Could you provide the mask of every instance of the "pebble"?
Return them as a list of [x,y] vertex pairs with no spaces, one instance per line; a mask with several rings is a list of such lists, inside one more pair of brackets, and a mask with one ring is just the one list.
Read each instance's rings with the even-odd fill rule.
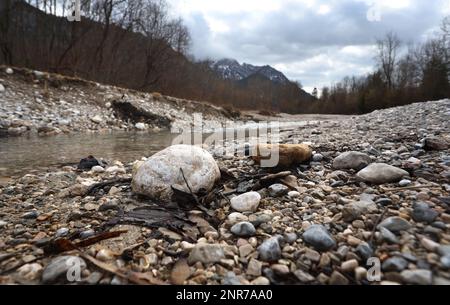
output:
[[439,213],[435,210],[429,207],[429,205],[423,202],[418,202],[413,205],[413,207],[412,218],[417,222],[431,223],[438,217]]
[[400,187],[404,187],[408,186],[412,183],[411,180],[405,179],[404,179],[400,181],[399,184]]
[[432,273],[430,270],[418,269],[416,270],[405,270],[401,272],[401,275],[404,281],[409,284],[422,285],[431,285],[432,283]]
[[288,193],[289,192],[289,188],[286,186],[282,184],[274,184],[270,186],[269,187],[268,189],[270,196],[275,197],[279,197],[284,195]]
[[94,166],[91,168],[91,172],[96,173],[101,173],[105,172],[105,170],[102,166],[96,165],[97,166]]
[[405,231],[411,228],[411,224],[407,221],[404,219],[400,217],[395,216],[393,217],[389,217],[382,221],[379,225],[379,227],[383,227],[394,233],[398,233],[402,231]]
[[221,245],[217,244],[211,244],[199,243],[192,249],[188,258],[189,265],[197,262],[201,262],[205,264],[220,262],[220,260],[225,258],[225,254],[223,249]]
[[236,212],[232,212],[234,213],[229,214],[227,218],[228,218],[228,220],[232,225],[237,223],[239,222],[248,221],[248,217],[242,214],[243,213]]
[[31,212],[27,212],[22,215],[22,218],[27,219],[36,219],[39,215],[40,214],[36,211],[29,211]]
[[252,285],[270,285],[270,281],[265,277],[260,276],[258,277],[252,281],[251,282]]
[[279,238],[276,236],[265,240],[258,248],[259,257],[261,260],[270,262],[279,260],[281,257],[281,249],[279,243]]
[[248,192],[235,197],[231,198],[230,203],[231,201],[231,207],[235,210],[241,212],[255,212],[258,207],[261,199],[261,195],[259,193],[255,192]]
[[291,244],[295,242],[298,238],[297,234],[293,232],[289,233],[285,233],[284,235],[284,239],[287,243]]
[[358,202],[353,202],[344,206],[342,213],[343,220],[347,222],[351,222],[359,218],[363,215],[367,213],[369,213],[377,211],[378,209],[375,203],[366,201],[360,201]]
[[5,71],[8,75],[12,75],[14,73],[13,69],[8,67],[8,69],[7,67]]
[[327,251],[335,247],[336,243],[325,227],[321,225],[311,225],[303,234],[303,238],[307,243],[311,245],[315,248],[320,251]]
[[8,223],[6,221],[0,220],[0,228],[1,228],[7,225]]
[[440,261],[443,267],[447,269],[450,269],[450,255],[445,256],[441,257]]
[[389,243],[393,244],[397,244],[399,243],[399,239],[396,237],[394,233],[393,233],[389,230],[384,227],[379,227],[379,229],[382,239],[388,242]]
[[322,154],[318,153],[317,153],[313,155],[312,160],[315,162],[319,162],[323,161],[324,157]]
[[64,275],[66,275],[70,268],[77,266],[81,267],[81,271],[86,268],[86,263],[82,258],[75,256],[61,256],[53,259],[45,268],[42,274],[42,279],[43,283],[52,283],[56,281],[56,280]]
[[347,285],[349,284],[349,280],[343,275],[339,272],[334,270],[329,280],[329,284],[334,285]]
[[69,229],[67,228],[61,228],[56,231],[55,236],[56,238],[63,237],[67,235],[68,235],[69,231]]
[[246,257],[254,251],[254,247],[250,244],[246,244],[239,247],[239,251],[240,257]]
[[363,260],[366,261],[371,257],[373,256],[373,250],[368,243],[363,242],[357,246],[356,251]]
[[298,269],[293,272],[296,277],[297,277],[300,282],[305,283],[309,283],[314,281],[315,279],[313,276],[306,272],[300,269]]
[[246,273],[249,275],[254,276],[261,276],[262,262],[252,258],[248,264]]
[[85,239],[91,237],[95,235],[95,231],[91,229],[84,231],[80,233],[80,237],[81,239]]
[[442,245],[437,248],[437,250],[438,254],[442,256],[449,256],[450,254],[450,245]]
[[256,230],[252,223],[246,222],[241,222],[232,226],[230,230],[234,235],[242,237],[248,237],[253,236],[256,232]]
[[298,198],[302,195],[297,191],[292,191],[288,192],[288,197],[292,199],[297,198]]
[[410,174],[406,171],[401,169],[387,164],[381,163],[373,163],[368,166],[357,173],[356,177],[365,182],[376,184],[381,184],[395,182],[400,181],[404,177]]
[[271,268],[275,273],[275,274],[283,276],[289,274],[290,272],[289,267],[285,265],[281,264],[273,264],[271,267]]
[[29,263],[31,264],[26,264],[17,269],[18,274],[23,278],[27,280],[32,281],[38,279],[41,275],[43,268],[39,263]]
[[394,271],[398,272],[402,271],[407,268],[408,264],[407,260],[401,257],[391,257],[384,261],[382,265],[382,270],[387,272]]
[[341,264],[341,267],[342,271],[349,273],[354,271],[359,265],[358,261],[356,259],[353,259],[346,261]]
[[334,159],[333,164],[333,168],[336,169],[351,169],[360,170],[365,167],[369,164],[371,163],[371,157],[363,153],[354,151],[348,151],[350,152],[345,152],[341,154],[336,158]]

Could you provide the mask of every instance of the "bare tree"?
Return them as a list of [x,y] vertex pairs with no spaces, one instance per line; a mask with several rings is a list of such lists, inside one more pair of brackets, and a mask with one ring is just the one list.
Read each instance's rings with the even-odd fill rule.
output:
[[377,54],[376,59],[383,76],[388,88],[391,89],[393,88],[393,78],[397,61],[397,54],[401,44],[400,40],[395,33],[389,32],[384,39],[377,39]]

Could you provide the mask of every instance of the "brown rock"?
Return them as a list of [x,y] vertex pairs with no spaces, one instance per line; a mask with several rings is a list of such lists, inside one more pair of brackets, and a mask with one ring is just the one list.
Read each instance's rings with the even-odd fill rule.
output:
[[252,158],[256,163],[260,164],[261,160],[265,160],[269,161],[271,156],[271,151],[274,151],[278,149],[279,157],[278,166],[285,167],[289,167],[292,165],[304,162],[309,160],[312,156],[312,149],[308,145],[302,144],[261,144],[256,147],[256,152],[253,152]]
[[191,272],[190,271],[189,265],[187,263],[185,259],[179,259],[175,264],[171,272],[171,282],[176,285],[182,285],[189,277]]

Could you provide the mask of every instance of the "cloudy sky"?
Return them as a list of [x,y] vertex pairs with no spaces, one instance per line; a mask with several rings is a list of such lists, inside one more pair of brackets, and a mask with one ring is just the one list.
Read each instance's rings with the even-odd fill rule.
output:
[[308,92],[314,88],[332,84],[347,75],[359,75],[371,71],[374,65],[373,56],[375,39],[393,29],[405,43],[422,41],[427,35],[438,30],[440,21],[445,15],[450,15],[450,0],[268,0],[167,0],[175,13],[181,16],[191,31],[193,42],[191,53],[199,59],[207,58],[218,59],[226,57],[257,65],[268,64],[283,72],[290,79],[300,81]]

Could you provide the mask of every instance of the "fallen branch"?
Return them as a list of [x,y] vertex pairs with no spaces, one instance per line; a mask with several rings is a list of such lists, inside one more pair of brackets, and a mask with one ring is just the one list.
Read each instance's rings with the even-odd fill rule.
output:
[[53,241],[48,245],[44,248],[44,252],[48,254],[57,254],[89,246],[104,240],[114,238],[119,236],[128,231],[113,231],[111,232],[104,232],[92,237],[74,244],[73,242],[68,239],[64,238],[60,238]]
[[96,190],[101,189],[108,186],[113,186],[119,184],[131,183],[132,179],[133,178],[118,178],[120,179],[116,179],[108,181],[98,183],[93,185],[89,187],[88,191],[86,192],[86,196],[88,196],[94,193]]
[[388,208],[386,207],[375,223],[373,228],[371,234],[369,241],[369,244],[373,246],[373,240],[376,230],[376,229],[379,224],[383,219],[388,210]]
[[398,191],[407,190],[411,190],[424,188],[429,189],[439,189],[443,188],[441,186],[429,185],[424,185],[420,186],[412,186],[393,188],[388,188],[380,187],[383,191],[388,192]]

